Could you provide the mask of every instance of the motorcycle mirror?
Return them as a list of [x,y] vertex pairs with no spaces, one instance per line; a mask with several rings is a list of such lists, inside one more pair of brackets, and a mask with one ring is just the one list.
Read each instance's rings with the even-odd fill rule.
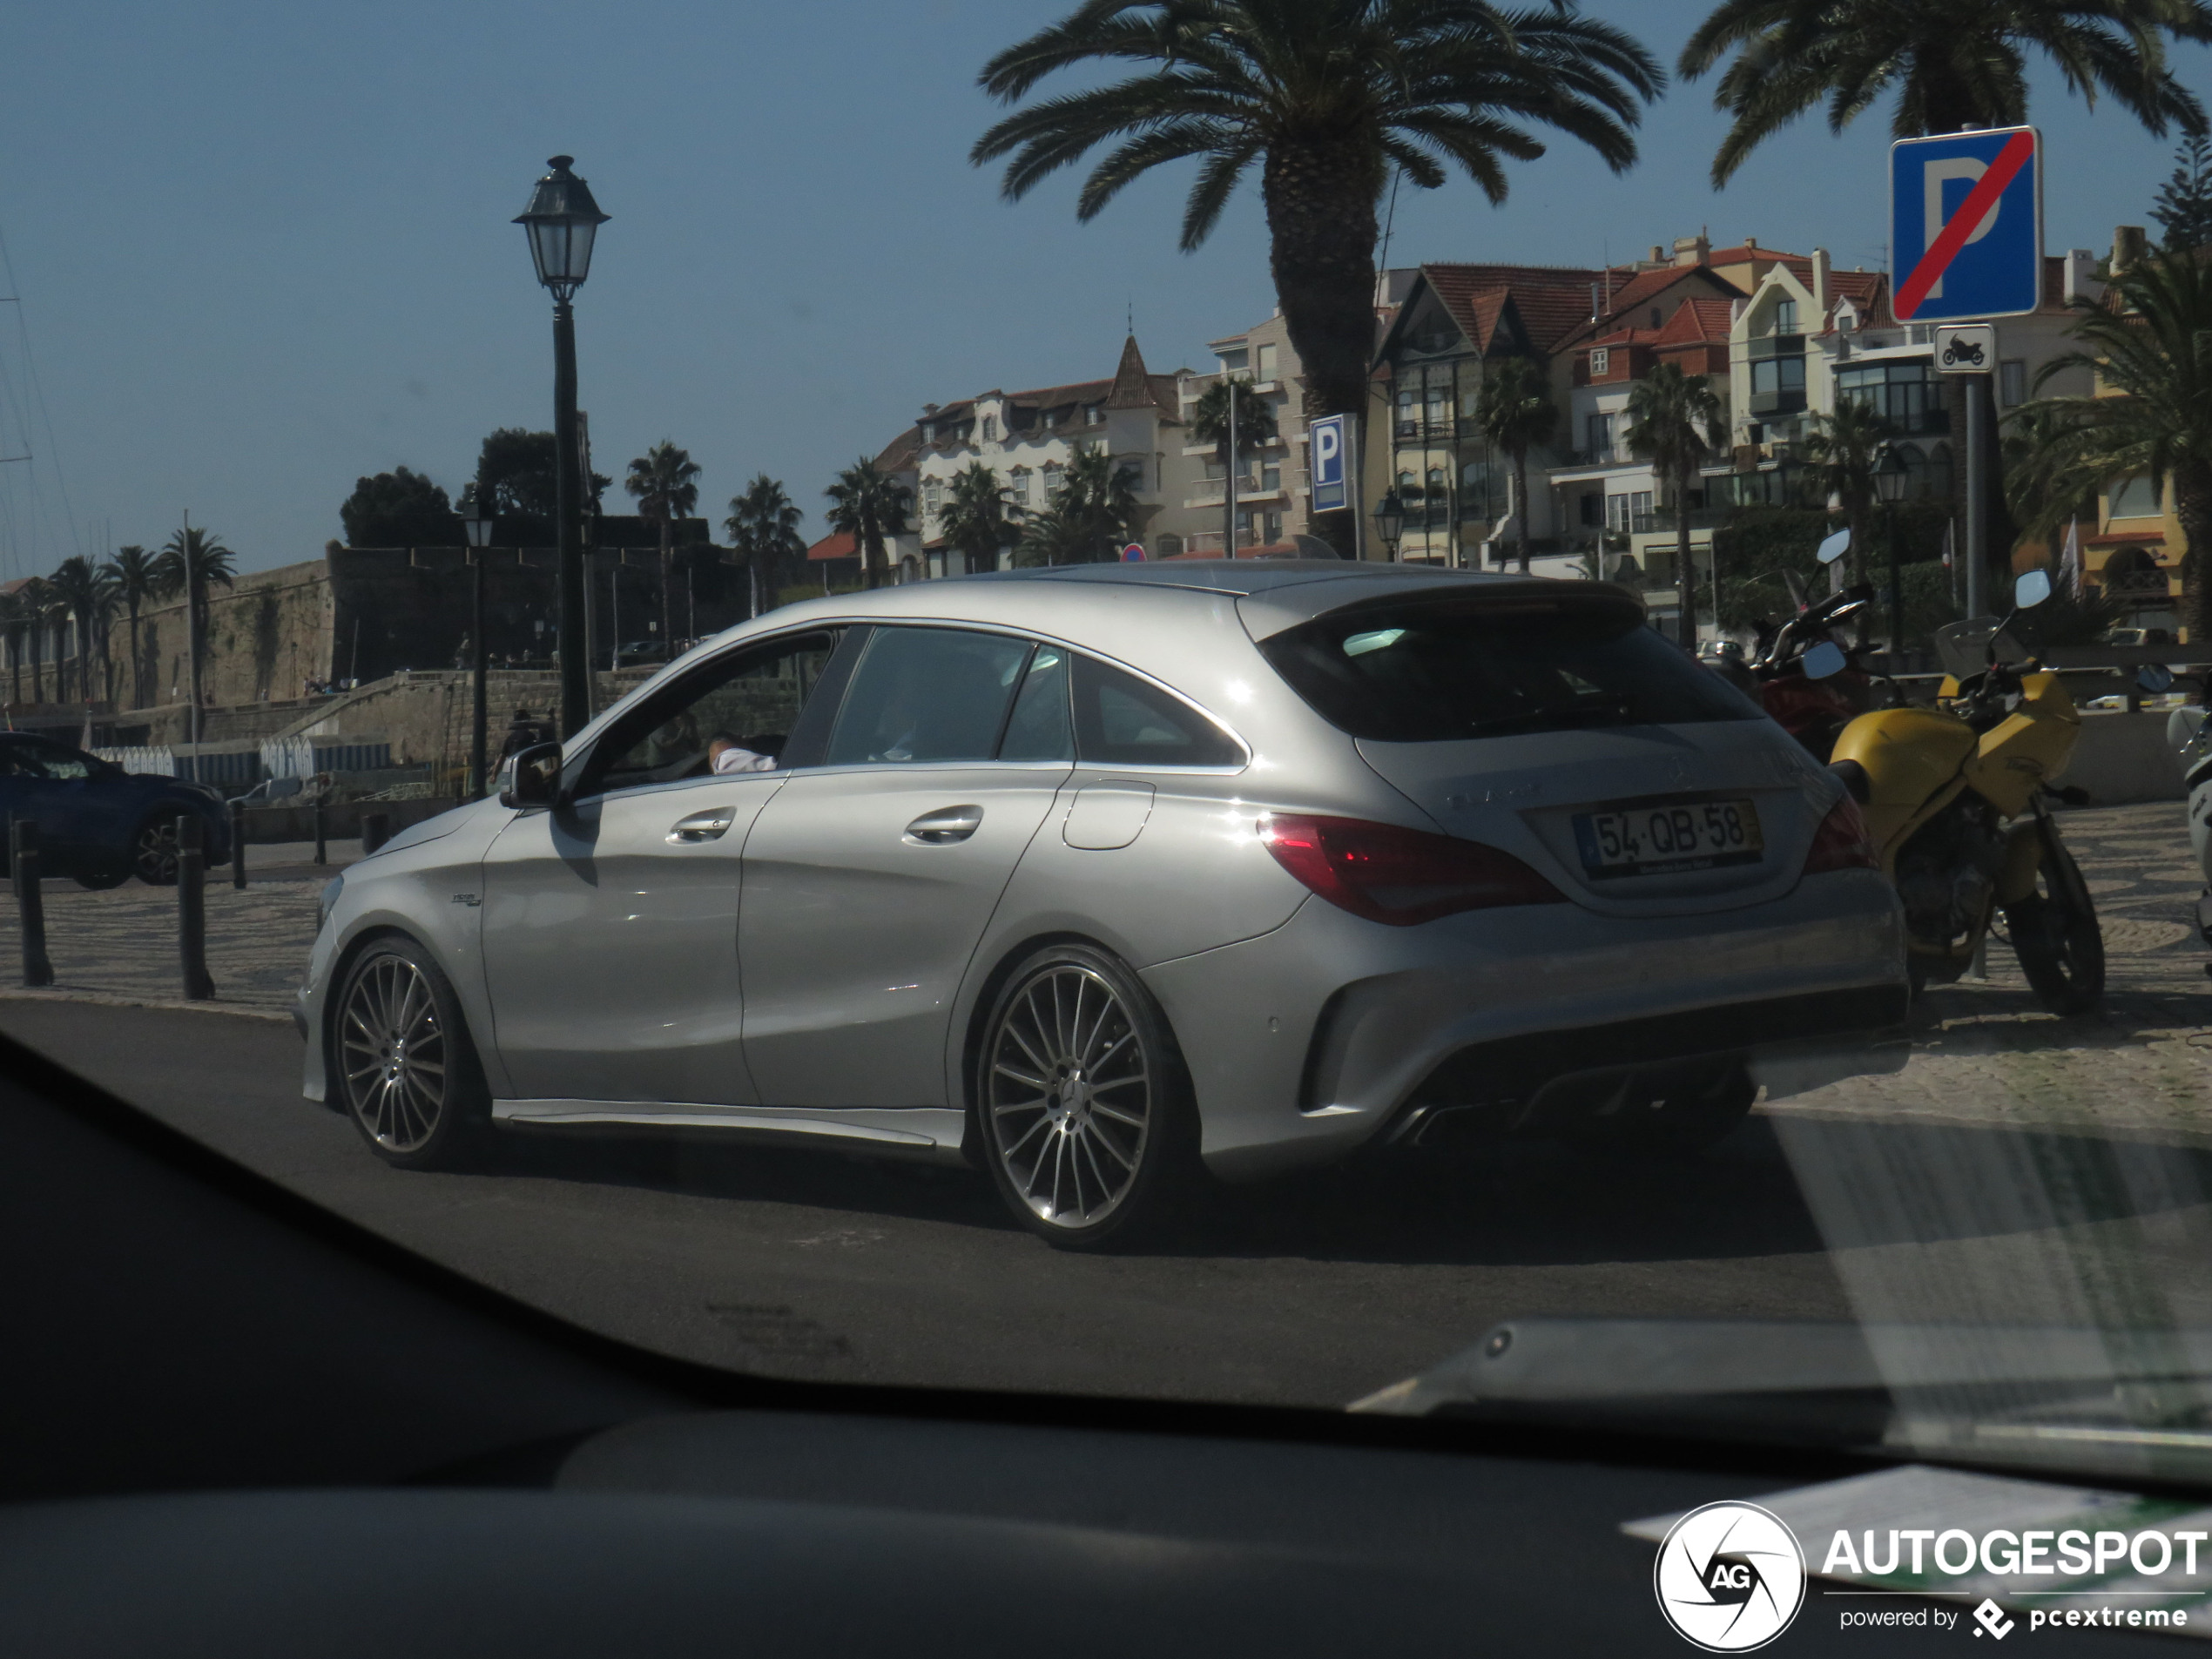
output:
[[1847,666],[1847,659],[1844,651],[1831,641],[1822,641],[1805,651],[1800,660],[1801,671],[1810,679],[1824,679],[1842,671]]
[[1832,565],[1849,550],[1851,541],[1851,531],[1846,528],[1830,536],[1820,543],[1817,550],[1817,560],[1824,565]]
[[2016,579],[2014,591],[2016,610],[2033,608],[2047,600],[2053,592],[2049,574],[2040,570],[2033,570],[2022,574]]
[[2175,678],[2171,669],[2162,664],[2148,664],[2139,666],[2134,683],[2144,691],[2154,694],[2162,694],[2171,688]]

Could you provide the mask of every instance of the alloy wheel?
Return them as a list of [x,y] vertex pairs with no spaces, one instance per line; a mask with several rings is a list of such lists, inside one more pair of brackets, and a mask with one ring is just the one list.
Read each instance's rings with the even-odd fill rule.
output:
[[160,887],[175,883],[178,873],[178,833],[174,818],[156,818],[147,819],[134,833],[132,850],[132,861],[134,873],[145,883]]
[[337,1021],[341,1069],[347,1105],[378,1149],[404,1155],[421,1150],[438,1130],[448,1103],[448,1048],[432,986],[421,969],[401,956],[381,953],[364,962],[350,981]]
[[1042,1222],[1069,1230],[1091,1227],[1119,1209],[1136,1184],[1154,1128],[1153,1058],[1129,1008],[1104,976],[1085,966],[1059,962],[1039,971],[1006,998],[988,1043],[988,1080],[983,1093],[992,1151],[1015,1193]]

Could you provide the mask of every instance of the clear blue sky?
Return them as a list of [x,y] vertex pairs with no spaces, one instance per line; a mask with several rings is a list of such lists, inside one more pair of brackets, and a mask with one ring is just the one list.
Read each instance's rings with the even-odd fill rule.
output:
[[[817,527],[822,485],[857,453],[874,451],[930,401],[1111,373],[1130,304],[1151,368],[1204,364],[1204,341],[1265,317],[1272,303],[1257,194],[1249,190],[1200,255],[1174,251],[1184,172],[1140,185],[1089,227],[1073,222],[1071,180],[1008,206],[964,153],[993,111],[972,83],[987,55],[1063,8],[1017,1],[575,3],[90,3],[14,10],[0,76],[0,211],[44,411],[34,396],[12,307],[0,307],[0,455],[32,448],[34,462],[0,466],[0,577],[44,570],[75,548],[162,541],[188,509],[256,569],[317,556],[357,475],[405,462],[456,489],[491,427],[550,423],[550,314],[513,218],[548,154],[570,152],[613,219],[579,304],[582,391],[604,473],[665,435],[691,450],[713,517],[757,470],[783,478]],[[1460,259],[1589,263],[1697,230],[1877,266],[1884,257],[1885,112],[1836,141],[1815,121],[1774,142],[1716,196],[1705,174],[1722,125],[1705,87],[1676,88],[1647,121],[1642,165],[1618,179],[1568,142],[1514,173],[1513,200],[1493,211],[1470,185],[1400,195],[1390,262]],[[2141,223],[2172,152],[2106,105],[2092,118],[2043,74],[2033,109],[2051,150],[2047,246],[2107,247],[2114,222]],[[1704,6],[1695,0],[1592,0],[1670,62]],[[2212,88],[2212,55],[2190,48],[2181,68],[2199,89]]]

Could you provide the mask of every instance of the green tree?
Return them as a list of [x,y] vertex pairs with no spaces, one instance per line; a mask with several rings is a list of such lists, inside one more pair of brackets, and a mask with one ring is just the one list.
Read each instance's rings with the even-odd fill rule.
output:
[[943,539],[961,554],[966,574],[995,570],[1001,550],[1020,543],[1021,532],[1014,521],[1021,516],[1021,509],[1011,503],[995,471],[978,460],[952,476],[941,523]]
[[126,612],[132,668],[132,708],[144,707],[145,703],[145,660],[141,646],[141,610],[159,592],[155,556],[140,545],[128,544],[119,548],[107,567],[115,584],[116,597]]
[[1550,442],[1559,422],[1559,411],[1548,395],[1548,380],[1541,367],[1526,357],[1507,357],[1487,362],[1477,406],[1477,424],[1489,442],[1508,455],[1514,469],[1519,570],[1526,575],[1530,568],[1527,455],[1532,448]]
[[2080,346],[2044,366],[2037,387],[2068,368],[2091,368],[2107,395],[2044,399],[2028,407],[2040,445],[2033,464],[2054,498],[2074,501],[2115,481],[2143,475],[2161,491],[2170,479],[2183,541],[2183,618],[2192,642],[2212,637],[2212,260],[2168,254],[2142,260],[2113,277],[2101,302],[2076,301],[2080,314],[2071,330]]
[[[45,639],[58,623],[62,612],[58,599],[45,578],[34,577],[26,580],[17,590],[17,597],[28,641],[32,684],[32,705],[44,703],[43,665]],[[56,700],[61,700],[57,688]]]
[[[1200,162],[1184,209],[1180,245],[1188,253],[1206,240],[1242,178],[1258,165],[1277,296],[1305,373],[1306,415],[1363,414],[1373,343],[1373,262],[1379,201],[1393,173],[1419,189],[1440,189],[1456,166],[1497,204],[1508,193],[1505,165],[1545,153],[1534,129],[1550,128],[1589,145],[1616,172],[1637,158],[1632,130],[1665,78],[1656,58],[1622,30],[1575,14],[1567,0],[1507,11],[1479,0],[1092,0],[997,56],[981,71],[980,84],[1001,103],[1017,104],[1055,72],[1132,61],[1146,67],[1128,78],[1034,102],[991,126],[970,152],[978,166],[1008,157],[1001,190],[1012,200],[1101,145],[1111,146],[1089,171],[1076,201],[1079,220],[1092,219],[1127,185],[1154,167],[1193,158]],[[1349,555],[1354,529],[1350,511],[1322,516],[1318,528]]]
[[1713,105],[1734,118],[1711,165],[1713,184],[1723,185],[1759,144],[1824,101],[1831,132],[1839,134],[1858,115],[1894,91],[1892,132],[1898,138],[2027,122],[2029,53],[2039,52],[2054,63],[2068,88],[2092,106],[2100,94],[2108,95],[2156,135],[2174,122],[2188,132],[2204,130],[2205,111],[2167,66],[2166,39],[2212,40],[2212,13],[2201,0],[1723,0],[1692,35],[1679,60],[1681,76],[1695,80],[1734,54],[1716,84]]
[[2169,253],[2186,253],[2212,246],[2212,142],[2201,133],[2187,138],[2177,152],[2175,169],[2155,199],[2150,215],[2161,227],[2163,248]]
[[402,465],[392,471],[358,478],[354,490],[340,509],[347,544],[354,547],[407,547],[460,545],[462,540],[462,529],[444,489],[425,476]]
[[210,594],[214,586],[230,587],[233,584],[235,556],[210,529],[184,529],[172,535],[155,560],[157,577],[165,596],[185,598],[190,684],[193,701],[192,740],[197,742]]
[[750,588],[750,614],[758,615],[765,606],[765,600],[779,592],[792,577],[797,560],[804,556],[806,543],[798,529],[804,515],[791,501],[782,482],[764,474],[756,475],[743,494],[732,498],[725,527],[731,543],[747,569]]
[[22,637],[28,625],[28,609],[22,600],[18,589],[0,590],[0,639],[4,641],[10,675],[9,704],[13,705],[21,701],[20,668]]
[[[516,428],[496,429],[482,441],[473,483],[463,491],[462,506],[483,502],[493,516],[517,517],[528,522],[524,529],[551,542],[557,504],[556,441],[553,433]],[[585,496],[596,507],[613,479],[593,471],[586,483]]]
[[1728,437],[1721,401],[1703,375],[1685,375],[1676,363],[1661,362],[1632,388],[1626,407],[1629,425],[1623,436],[1632,453],[1651,461],[1668,485],[1676,523],[1676,574],[1678,637],[1684,649],[1696,649],[1696,583],[1691,557],[1690,487],[1701,464],[1725,448]]
[[1130,471],[1115,462],[1102,444],[1079,448],[1067,467],[1064,477],[1049,506],[1060,514],[1064,538],[1057,563],[1115,562],[1120,556],[1120,549],[1138,533],[1143,516]]
[[1870,404],[1852,398],[1839,398],[1832,415],[1811,416],[1812,429],[1802,445],[1817,492],[1838,501],[1849,529],[1851,567],[1854,582],[1867,581],[1867,545],[1876,489],[1876,474],[1892,428]]
[[[114,585],[103,569],[82,554],[65,558],[48,580],[57,600],[64,626],[73,636],[77,669],[76,699],[92,701],[91,669],[98,642],[104,639],[114,601]],[[67,659],[57,655],[57,698],[66,700],[69,694],[62,678]]]
[[696,508],[698,496],[697,481],[703,469],[691,460],[687,451],[664,439],[631,462],[624,489],[639,502],[642,514],[658,524],[660,583],[660,632],[663,647],[673,654],[671,594],[672,583],[672,536],[675,520],[689,516]]
[[[1216,462],[1222,466],[1225,480],[1233,476],[1239,481],[1238,490],[1224,489],[1224,556],[1234,556],[1237,541],[1231,502],[1243,492],[1241,465],[1244,455],[1277,440],[1279,435],[1272,401],[1254,391],[1251,381],[1226,377],[1217,379],[1200,396],[1191,413],[1190,435],[1197,442],[1213,444]],[[1235,435],[1235,454],[1231,455],[1231,428]]]
[[887,546],[889,540],[908,532],[907,516],[912,506],[912,490],[877,469],[873,460],[864,456],[840,474],[824,493],[832,504],[827,521],[833,530],[853,536],[861,558],[864,586],[872,590],[881,585],[887,568]]

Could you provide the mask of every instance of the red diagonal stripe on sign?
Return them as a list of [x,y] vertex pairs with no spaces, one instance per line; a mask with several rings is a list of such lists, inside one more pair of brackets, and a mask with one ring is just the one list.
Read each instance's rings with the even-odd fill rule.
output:
[[2034,142],[2032,132],[2022,131],[2008,140],[1931,246],[1925,252],[1897,295],[1893,312],[1901,320],[1909,320],[1964,246],[1971,233],[2033,154]]

